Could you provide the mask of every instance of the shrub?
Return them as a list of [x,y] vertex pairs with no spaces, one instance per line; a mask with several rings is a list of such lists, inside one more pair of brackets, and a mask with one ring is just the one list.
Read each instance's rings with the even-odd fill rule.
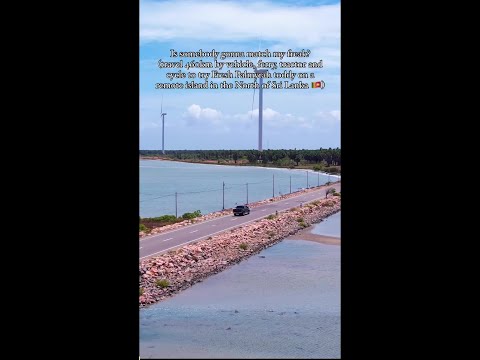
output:
[[303,221],[298,224],[303,228],[306,228],[308,225],[304,222]]
[[316,200],[311,203],[312,204],[314,205],[317,206],[321,203],[320,202],[319,200]]
[[139,296],[143,295],[144,293],[144,288],[140,287],[139,290]]
[[292,212],[298,211],[300,209],[296,207],[294,207],[290,209]]
[[296,221],[300,223],[305,221],[304,220],[302,217],[301,217],[300,217],[295,220],[298,220]]
[[337,192],[335,192],[331,195],[336,196],[341,196],[341,194]]
[[275,219],[276,216],[273,214],[271,214],[267,216],[266,219],[271,220]]
[[240,249],[245,250],[249,247],[248,246],[246,243],[241,243],[239,246]]
[[340,168],[335,166],[329,166],[331,167],[326,167],[325,170],[326,172],[331,173],[340,173]]
[[188,213],[188,212],[183,214],[182,217],[184,219],[193,219],[197,217],[201,216],[201,211],[199,210],[197,210],[192,213]]
[[169,286],[170,284],[168,280],[164,279],[157,279],[156,282],[156,286],[161,288],[165,288]]
[[140,233],[141,231],[145,232],[147,231],[147,227],[143,224],[141,224],[140,223],[139,228]]
[[178,219],[174,216],[176,215],[165,215],[158,217],[148,218],[144,219],[144,221],[146,220],[154,222],[173,222],[177,220]]

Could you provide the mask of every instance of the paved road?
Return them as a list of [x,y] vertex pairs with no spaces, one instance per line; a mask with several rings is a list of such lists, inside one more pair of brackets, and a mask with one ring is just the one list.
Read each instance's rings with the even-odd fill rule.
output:
[[[325,198],[325,188],[279,201],[263,204],[255,208],[251,208],[250,215],[241,216],[227,215],[199,223],[190,225],[171,231],[146,237],[140,239],[140,259],[142,259],[159,254],[194,241],[200,240],[224,231],[230,229],[249,223],[274,213],[289,209],[298,206],[303,203]],[[340,183],[336,183],[331,186],[340,191]]]

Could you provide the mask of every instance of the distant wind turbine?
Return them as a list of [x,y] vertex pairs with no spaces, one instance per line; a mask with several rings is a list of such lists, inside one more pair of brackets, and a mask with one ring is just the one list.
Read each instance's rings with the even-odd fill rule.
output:
[[162,94],[161,107],[162,125],[162,153],[165,154],[164,145],[164,119],[165,115],[168,115],[165,113],[163,113],[163,96]]

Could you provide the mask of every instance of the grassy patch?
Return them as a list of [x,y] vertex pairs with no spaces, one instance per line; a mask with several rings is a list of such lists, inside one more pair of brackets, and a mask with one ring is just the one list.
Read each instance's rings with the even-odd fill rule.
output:
[[239,246],[240,249],[245,250],[248,248],[248,244],[244,243],[241,243]]
[[147,232],[152,230],[153,228],[160,227],[177,223],[182,221],[185,220],[181,218],[177,218],[173,215],[164,215],[159,217],[143,218],[140,219],[140,229],[142,229],[142,225],[145,230],[139,230],[141,231],[145,231]]
[[168,280],[164,279],[157,279],[156,282],[156,286],[161,288],[165,288],[169,286],[170,284]]
[[275,219],[277,217],[273,214],[271,214],[267,216],[266,219],[271,220]]
[[314,205],[317,206],[321,203],[320,202],[319,200],[316,200],[311,203],[312,204]]

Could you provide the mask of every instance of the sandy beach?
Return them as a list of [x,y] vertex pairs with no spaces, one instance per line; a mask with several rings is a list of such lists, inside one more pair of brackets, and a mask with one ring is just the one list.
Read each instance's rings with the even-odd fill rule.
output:
[[313,228],[309,228],[301,230],[300,231],[293,235],[292,235],[285,239],[286,240],[306,240],[324,244],[331,245],[339,245],[341,244],[341,240],[339,237],[335,237],[315,234],[311,232]]

